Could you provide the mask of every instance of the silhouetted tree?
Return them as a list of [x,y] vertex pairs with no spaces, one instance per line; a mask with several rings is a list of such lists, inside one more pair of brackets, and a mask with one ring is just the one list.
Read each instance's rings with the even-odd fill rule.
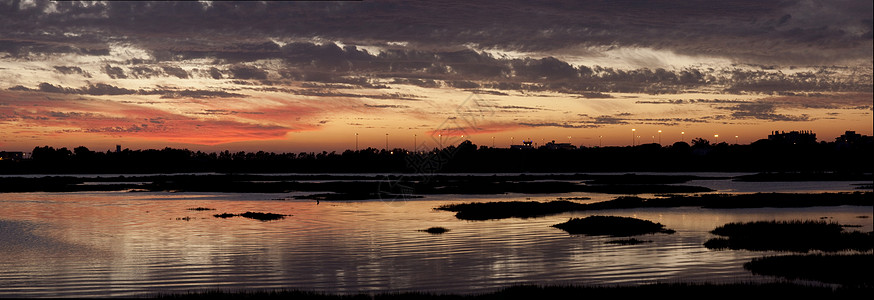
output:
[[702,148],[709,147],[710,145],[710,141],[700,137],[692,140],[692,147],[695,148]]

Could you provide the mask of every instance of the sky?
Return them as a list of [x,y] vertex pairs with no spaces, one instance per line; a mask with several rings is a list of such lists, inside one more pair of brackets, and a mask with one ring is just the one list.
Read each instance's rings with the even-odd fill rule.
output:
[[347,149],[381,148],[430,149],[468,139],[478,145],[504,147],[527,139],[539,144],[554,141],[589,147],[687,141],[699,137],[718,142],[749,144],[775,131],[811,130],[822,141],[831,141],[848,130],[872,136],[874,83],[872,0],[776,1],[644,0],[618,1],[341,1],[335,2],[255,1],[38,1],[0,0],[0,151],[31,151],[35,146],[86,147],[92,150],[184,148],[199,151],[340,152]]

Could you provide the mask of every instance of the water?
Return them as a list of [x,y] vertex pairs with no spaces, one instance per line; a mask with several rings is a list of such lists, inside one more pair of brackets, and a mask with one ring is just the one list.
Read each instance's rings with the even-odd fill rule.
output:
[[[431,291],[445,293],[485,292],[515,284],[636,284],[658,282],[753,282],[778,280],[773,278],[753,275],[741,266],[753,258],[782,253],[739,251],[713,251],[702,247],[712,229],[725,223],[764,220],[823,219],[860,227],[853,230],[872,231],[871,207],[828,207],[789,209],[730,209],[722,210],[691,208],[643,209],[568,213],[540,218],[481,221],[462,221],[451,213],[432,209],[444,204],[475,201],[552,200],[558,197],[591,197],[590,202],[611,199],[617,195],[578,193],[543,195],[436,195],[410,201],[355,201],[341,202],[286,200],[291,194],[112,192],[86,192],[78,193],[0,193],[0,297],[117,297],[211,289],[300,289],[339,293],[406,291]],[[637,236],[653,242],[634,245],[607,244],[609,237],[571,235],[550,226],[574,218],[595,214],[633,217],[661,223],[678,233]],[[725,180],[703,182],[722,191],[742,192],[765,191],[829,191],[852,190],[851,182],[809,183],[744,183],[736,185]],[[266,222],[239,217],[224,219],[212,217],[219,213],[242,213],[248,211],[289,214],[285,219]],[[451,231],[438,235],[419,231],[436,225]],[[216,209],[209,211],[189,210],[198,206]]]

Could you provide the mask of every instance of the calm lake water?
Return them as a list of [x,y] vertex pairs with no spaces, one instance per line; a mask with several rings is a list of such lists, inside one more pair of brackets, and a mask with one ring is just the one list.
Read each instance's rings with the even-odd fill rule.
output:
[[[516,284],[635,284],[659,282],[752,282],[780,280],[751,274],[741,266],[753,258],[786,253],[738,251],[711,251],[701,245],[712,236],[709,231],[725,223],[765,220],[826,220],[861,226],[860,231],[872,231],[872,207],[827,207],[784,209],[708,209],[694,208],[642,209],[568,213],[540,218],[469,221],[457,220],[452,212],[433,210],[444,204],[478,201],[553,200],[558,197],[592,197],[582,202],[609,200],[618,195],[579,193],[562,194],[440,195],[411,200],[316,202],[309,200],[286,200],[295,194],[119,192],[84,192],[76,193],[0,193],[0,297],[113,297],[212,289],[297,289],[342,293],[402,291],[431,291],[445,293],[485,292]],[[550,225],[589,215],[627,216],[659,222],[677,233],[637,236],[651,243],[625,245],[605,243],[616,238],[568,234]],[[704,180],[687,184],[709,186],[721,192],[799,192],[852,191],[859,182],[741,183],[724,180]],[[241,213],[249,211],[288,214],[285,219],[267,222],[238,217],[224,219],[212,217],[219,213]],[[436,225],[451,231],[438,235],[419,231]],[[213,208],[209,211],[189,210],[198,207]]]

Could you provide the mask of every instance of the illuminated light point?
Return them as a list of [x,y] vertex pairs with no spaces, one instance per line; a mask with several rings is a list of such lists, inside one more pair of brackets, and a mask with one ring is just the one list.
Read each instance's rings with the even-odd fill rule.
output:
[[661,137],[662,130],[658,130],[658,137],[659,135],[658,143],[661,145],[662,144]]
[[714,135],[715,141],[714,145],[715,144],[718,144],[718,139],[719,135],[717,134]]
[[632,129],[632,146],[636,145],[635,144],[635,133],[636,129]]

